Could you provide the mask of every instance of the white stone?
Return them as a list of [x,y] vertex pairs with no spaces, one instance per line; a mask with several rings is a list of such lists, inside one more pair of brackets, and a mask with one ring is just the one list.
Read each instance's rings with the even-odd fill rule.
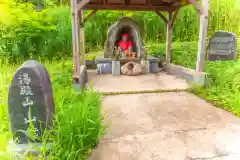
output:
[[120,61],[112,61],[112,75],[115,76],[119,76],[120,74],[120,68],[121,70],[120,65]]
[[143,67],[143,72],[144,74],[148,74],[150,71],[150,64],[148,60],[142,60],[141,63]]

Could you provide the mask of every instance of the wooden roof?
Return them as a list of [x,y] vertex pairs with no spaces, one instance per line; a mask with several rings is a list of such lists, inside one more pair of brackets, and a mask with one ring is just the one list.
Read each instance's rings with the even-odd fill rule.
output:
[[147,11],[159,10],[164,11],[172,11],[176,9],[178,7],[182,5],[186,5],[188,2],[188,0],[90,0],[90,2],[84,6],[84,9],[91,10],[128,10]]

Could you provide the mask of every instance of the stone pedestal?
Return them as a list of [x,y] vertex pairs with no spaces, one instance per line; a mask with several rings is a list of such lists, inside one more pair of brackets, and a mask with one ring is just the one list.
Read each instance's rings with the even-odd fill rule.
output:
[[119,76],[120,74],[120,61],[112,61],[112,75],[115,76]]
[[146,60],[142,60],[141,63],[143,67],[143,74],[148,74],[150,71],[149,72],[150,68],[150,63],[147,59],[147,62]]
[[158,63],[154,62],[151,63],[150,61],[150,70],[149,68],[151,74],[152,73],[157,73],[161,71],[161,68],[159,68]]
[[97,64],[97,71],[96,69],[97,74],[111,74],[112,72],[112,64],[110,63],[99,63],[101,64]]

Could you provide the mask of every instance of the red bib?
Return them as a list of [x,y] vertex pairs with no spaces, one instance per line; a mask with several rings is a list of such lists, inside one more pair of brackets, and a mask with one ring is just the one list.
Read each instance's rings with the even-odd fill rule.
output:
[[132,42],[131,41],[125,42],[121,40],[122,41],[119,41],[118,45],[124,50],[126,50],[130,47],[132,47]]

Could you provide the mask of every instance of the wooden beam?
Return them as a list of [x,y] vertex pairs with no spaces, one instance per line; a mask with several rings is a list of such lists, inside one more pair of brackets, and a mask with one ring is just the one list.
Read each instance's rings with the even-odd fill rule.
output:
[[157,10],[155,10],[156,13],[167,25],[168,21],[162,14],[160,14],[162,13]]
[[168,18],[169,16],[167,26],[166,42],[166,62],[169,63],[171,62],[171,58],[172,42],[172,12],[168,12]]
[[81,65],[86,65],[85,58],[85,41],[84,26],[84,17],[83,10],[80,10],[79,15],[79,21],[80,33],[79,37],[80,35],[80,50],[81,58],[82,62],[81,60]]
[[188,0],[189,3],[193,5],[198,12],[199,14],[203,14],[203,10],[201,6],[202,5],[198,5],[200,4],[195,0]]
[[94,10],[90,12],[84,19],[84,23],[94,15],[95,15],[98,10]]
[[[81,0],[77,5],[77,11],[81,10],[84,6],[90,2],[90,0]],[[78,0],[74,0],[76,1]]]
[[173,11],[174,9],[174,8],[167,6],[159,6],[143,5],[126,5],[128,6],[124,5],[113,5],[105,4],[107,5],[99,4],[88,4],[84,6],[84,10],[117,10],[134,11],[151,11],[155,10],[168,11]]
[[74,79],[73,83],[78,84],[79,82],[79,78],[80,70],[79,72],[80,67],[79,62],[79,51],[78,36],[79,32],[78,31],[78,18],[77,5],[76,0],[71,0],[71,4],[72,18],[72,35],[73,51],[73,64],[74,70],[73,81]]
[[174,12],[171,26],[172,28],[173,26],[177,16],[180,9],[180,6],[178,6],[175,12]]
[[204,13],[200,15],[200,27],[199,36],[198,49],[197,58],[196,71],[198,72],[202,72],[204,68],[204,64],[206,51],[206,41],[208,26],[208,15],[209,1],[207,0],[202,0],[203,12]]

